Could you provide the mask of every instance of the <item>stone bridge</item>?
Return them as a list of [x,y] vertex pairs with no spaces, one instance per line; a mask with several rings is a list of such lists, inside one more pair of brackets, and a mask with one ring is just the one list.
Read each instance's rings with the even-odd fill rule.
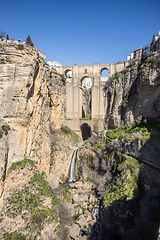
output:
[[92,131],[96,131],[96,132],[104,130],[104,120],[105,116],[104,101],[103,87],[108,79],[108,77],[102,77],[102,73],[104,70],[108,71],[108,76],[112,76],[116,72],[121,71],[126,68],[128,62],[119,62],[121,63],[109,64],[102,64],[84,65],[62,66],[55,67],[60,74],[64,74],[66,78],[66,94],[65,117],[65,124],[74,131],[85,139],[90,136]]

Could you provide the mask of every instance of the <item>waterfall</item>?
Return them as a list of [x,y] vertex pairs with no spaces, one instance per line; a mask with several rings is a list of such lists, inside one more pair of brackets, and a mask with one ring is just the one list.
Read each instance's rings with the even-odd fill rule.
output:
[[74,152],[71,163],[70,173],[70,177],[68,181],[68,182],[72,183],[70,182],[75,182],[76,181],[75,172],[75,168],[76,154],[78,149],[77,148]]

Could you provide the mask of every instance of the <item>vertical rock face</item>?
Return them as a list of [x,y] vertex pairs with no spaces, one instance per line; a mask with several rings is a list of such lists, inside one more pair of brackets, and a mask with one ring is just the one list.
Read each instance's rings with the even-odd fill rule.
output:
[[120,127],[122,123],[127,124],[134,124],[135,120],[141,115],[144,119],[156,121],[160,121],[160,55],[159,53],[156,55],[150,56],[140,62],[133,62],[123,71],[119,73],[115,73],[109,80],[106,84],[104,88],[105,93],[106,97],[105,100],[106,118],[106,122],[109,128],[113,128]]
[[[0,47],[0,130],[1,136],[0,143],[1,152],[0,167],[1,167],[0,174],[0,180],[1,182],[0,197],[3,191],[3,181],[5,177],[6,171],[11,165],[13,162],[21,160],[25,157],[35,160],[40,171],[44,171],[49,174],[49,166],[51,147],[50,138],[48,137],[50,132],[50,126],[53,129],[61,127],[63,120],[65,89],[62,80],[56,71],[50,71],[44,60],[39,56],[39,52],[35,48],[13,42],[1,42]],[[5,132],[5,127],[8,128]],[[20,45],[24,47],[19,48]]]

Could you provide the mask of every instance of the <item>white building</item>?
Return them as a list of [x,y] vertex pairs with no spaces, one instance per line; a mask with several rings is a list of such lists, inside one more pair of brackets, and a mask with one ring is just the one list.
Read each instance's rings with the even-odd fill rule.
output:
[[[136,50],[130,53],[132,54],[128,55],[127,56],[127,60],[138,59],[144,58],[150,55],[151,51],[150,50],[150,44],[149,44],[144,47]],[[155,37],[156,42],[155,43],[155,48],[157,52],[160,48],[160,30]]]
[[48,61],[47,64],[50,66],[58,67],[63,65],[58,62],[56,61],[50,62],[52,61]]
[[146,45],[146,46],[142,48],[142,57],[146,57],[149,56],[150,52],[150,44]]

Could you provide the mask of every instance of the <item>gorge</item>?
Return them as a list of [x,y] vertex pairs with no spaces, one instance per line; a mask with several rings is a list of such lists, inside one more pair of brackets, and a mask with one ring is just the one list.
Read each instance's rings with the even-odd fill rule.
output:
[[[95,120],[89,130],[89,136],[86,136],[84,130],[85,141],[65,124],[70,119],[66,117],[66,87],[65,78],[53,67],[48,66],[36,48],[14,41],[0,41],[0,157],[0,239],[36,239],[40,240],[63,239],[77,239],[81,240],[90,239],[131,239],[150,240],[159,239],[160,209],[160,163],[159,159],[160,153],[160,53],[156,52],[144,59],[128,61],[124,69],[113,73],[103,84],[103,99],[100,103],[104,111],[104,118],[100,122],[101,130]],[[78,119],[83,129],[84,125],[90,126],[90,119]],[[73,167],[75,171],[75,178],[70,172],[72,155],[76,158]],[[99,214],[97,218],[93,213],[99,204]]]

